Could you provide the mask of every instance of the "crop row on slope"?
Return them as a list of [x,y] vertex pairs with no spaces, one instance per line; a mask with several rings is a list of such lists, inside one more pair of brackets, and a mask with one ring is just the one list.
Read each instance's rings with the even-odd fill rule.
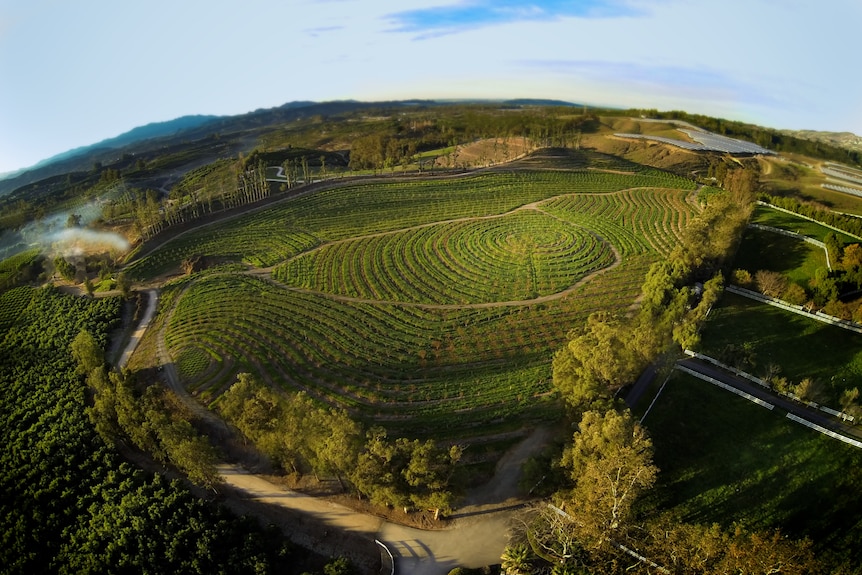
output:
[[215,401],[240,371],[249,371],[268,384],[305,392],[322,403],[344,407],[366,422],[384,425],[392,434],[475,439],[512,432],[529,421],[559,416],[559,405],[550,399],[550,357],[566,339],[568,332],[595,310],[624,310],[636,299],[648,266],[670,250],[694,210],[685,200],[694,185],[662,172],[609,173],[593,170],[569,171],[556,167],[547,170],[491,171],[469,176],[354,183],[298,197],[254,214],[182,237],[186,249],[212,256],[194,246],[211,241],[225,253],[232,244],[230,231],[255,223],[256,233],[301,230],[314,242],[292,255],[253,264],[260,253],[248,245],[242,259],[254,265],[282,263],[270,281],[262,272],[243,274],[216,271],[183,279],[165,291],[163,302],[176,302],[166,328],[166,344],[187,386],[205,401]]
[[693,209],[686,203],[687,191],[663,189],[630,189],[611,194],[571,194],[552,199],[540,205],[541,209],[564,219],[592,229],[616,246],[623,256],[651,251],[666,255],[678,242],[682,232],[693,214]]
[[[249,371],[270,384],[305,391],[321,402],[344,407],[365,420],[382,424],[393,432],[432,436],[479,436],[519,427],[527,420],[556,416],[557,408],[545,398],[550,389],[549,357],[565,340],[568,331],[594,310],[627,307],[637,294],[647,267],[655,258],[635,257],[589,282],[567,297],[540,305],[468,309],[429,309],[415,306],[358,304],[286,289],[271,282],[245,275],[211,275],[190,282],[180,298],[167,330],[168,349],[188,376],[187,384],[205,399],[214,400],[240,371]],[[199,363],[203,357],[212,358],[209,367]]]
[[602,193],[638,187],[693,189],[693,184],[670,174],[655,171],[633,174],[607,173],[584,170],[580,171],[491,171],[469,176],[377,181],[347,184],[281,202],[266,210],[255,212],[215,226],[208,226],[174,239],[145,257],[131,263],[128,269],[129,277],[144,279],[178,268],[184,258],[202,254],[223,260],[242,261],[257,267],[267,267],[288,259],[320,243],[455,219],[503,214],[523,205],[574,191]]
[[457,303],[461,304],[530,299],[559,292],[575,284],[577,280],[612,263],[614,258],[609,246],[586,230],[533,210],[522,210],[499,217],[459,220],[387,234],[361,237],[329,244],[292,260],[276,270],[275,277],[291,285],[321,292],[374,300],[446,304]]

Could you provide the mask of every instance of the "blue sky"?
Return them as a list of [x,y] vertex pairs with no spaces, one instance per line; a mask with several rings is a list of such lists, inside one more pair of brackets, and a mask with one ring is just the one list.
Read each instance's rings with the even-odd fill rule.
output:
[[862,84],[853,47],[862,19],[861,0],[722,0],[583,0],[531,2],[504,0],[403,0],[396,3],[361,0],[247,0],[241,3],[218,0],[79,0],[0,0],[0,172],[16,169],[77,146],[89,144],[150,122],[167,120],[186,114],[235,114],[297,100],[436,98],[553,98],[588,104],[685,110],[783,128],[852,131],[862,136]]

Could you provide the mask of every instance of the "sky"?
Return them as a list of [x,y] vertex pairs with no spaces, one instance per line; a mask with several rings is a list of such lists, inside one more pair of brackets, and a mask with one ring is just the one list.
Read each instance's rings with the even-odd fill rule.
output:
[[26,167],[55,154],[112,137],[140,125],[190,114],[232,115],[300,100],[459,99],[547,98],[591,105],[684,110],[777,128],[849,131],[862,135],[862,79],[855,56],[862,15],[862,0],[546,0],[406,0],[380,2],[375,0],[77,0],[0,0],[0,173]]

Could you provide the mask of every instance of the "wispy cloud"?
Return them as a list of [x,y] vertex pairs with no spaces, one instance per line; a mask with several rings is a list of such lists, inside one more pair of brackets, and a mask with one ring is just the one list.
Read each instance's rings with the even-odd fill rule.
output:
[[421,32],[420,38],[452,33],[505,23],[522,21],[550,21],[565,17],[594,18],[608,18],[641,15],[642,11],[626,0],[541,0],[532,2],[520,0],[461,0],[456,3],[390,14],[387,19],[395,25],[394,31],[403,32]]
[[703,66],[696,67],[663,65],[633,62],[613,62],[594,60],[529,60],[519,62],[524,67],[534,71],[548,71],[571,76],[576,79],[627,85],[633,87],[648,88],[652,91],[684,97],[693,97],[702,98],[705,94],[722,95],[736,100],[765,105],[775,103],[776,99],[763,85],[746,81],[720,70]]

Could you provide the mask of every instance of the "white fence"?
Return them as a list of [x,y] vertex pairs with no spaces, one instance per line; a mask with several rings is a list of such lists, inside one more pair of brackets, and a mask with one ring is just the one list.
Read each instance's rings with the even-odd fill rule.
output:
[[789,214],[818,224],[825,227],[852,237],[858,240],[862,241],[862,237],[841,229],[819,221],[817,220],[772,204],[758,200],[756,204],[764,206]]
[[851,321],[842,319],[820,312],[810,312],[801,306],[793,305],[778,299],[767,296],[757,292],[736,286],[725,286],[727,291],[764,303],[825,323],[829,324],[858,333],[862,333],[862,325]]
[[853,422],[854,416],[818,404],[814,402],[807,402],[792,393],[786,393],[772,389],[768,382],[758,377],[728,365],[714,358],[687,349],[683,352],[689,356],[712,364],[757,384],[774,392],[804,404],[814,409],[818,409],[843,420]]
[[774,405],[736,388],[726,384],[716,379],[681,365],[677,365],[675,368],[679,370],[731,392],[767,409],[772,410],[774,409]]
[[862,442],[842,435],[799,417],[791,413],[787,413],[786,417],[791,420],[806,426],[828,436],[858,448],[862,448]]

